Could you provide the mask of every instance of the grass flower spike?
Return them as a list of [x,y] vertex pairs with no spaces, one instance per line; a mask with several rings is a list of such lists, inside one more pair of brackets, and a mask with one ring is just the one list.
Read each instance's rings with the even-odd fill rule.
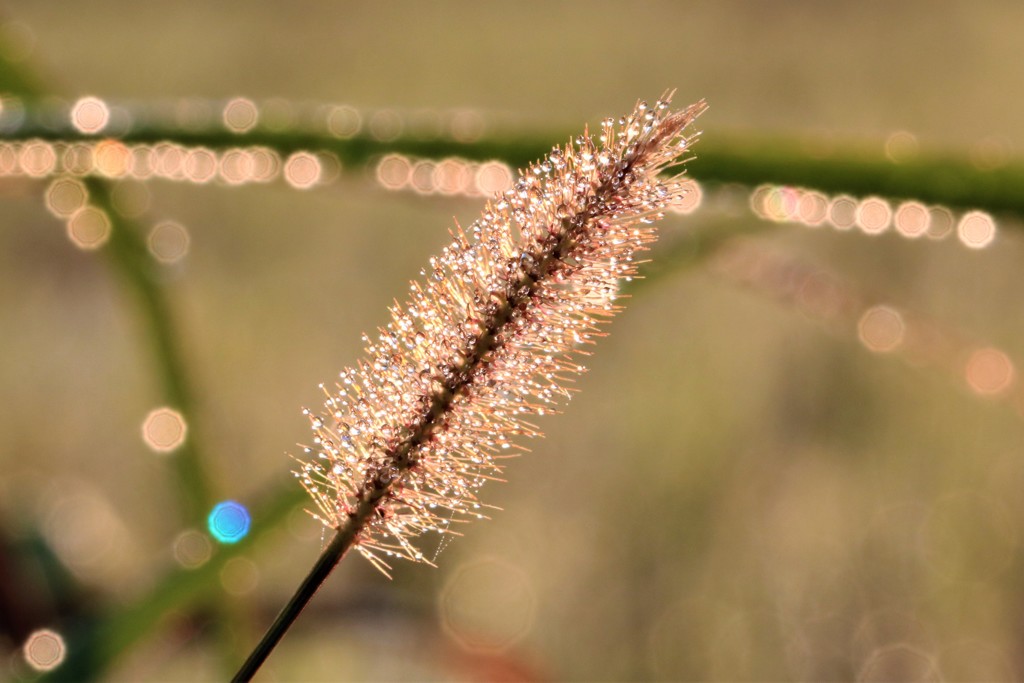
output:
[[583,370],[576,358],[599,332],[599,324],[615,313],[619,283],[636,275],[635,255],[655,239],[653,224],[683,194],[680,165],[696,137],[685,130],[706,108],[704,101],[672,112],[668,95],[652,107],[641,101],[626,118],[604,121],[597,142],[587,133],[522,172],[514,187],[487,205],[481,218],[465,230],[456,228],[452,241],[412,285],[409,301],[391,308],[391,320],[374,341],[365,336],[367,357],[355,368],[342,371],[335,391],[328,391],[323,413],[309,413],[315,438],[296,474],[317,505],[317,518],[337,532],[303,582],[234,679],[249,681],[342,556],[353,546],[385,573],[392,557],[431,562],[415,541],[428,532],[454,533],[450,524],[482,516],[478,492],[484,482],[501,477],[503,461],[514,453],[516,437],[539,435],[532,416],[548,413],[569,396],[568,384]]
[[311,415],[315,446],[298,474],[319,508],[318,517],[329,527],[351,532],[356,549],[382,569],[390,556],[429,562],[413,540],[426,532],[451,532],[449,522],[482,516],[477,493],[484,481],[501,477],[502,463],[516,447],[514,437],[538,435],[530,418],[547,413],[570,394],[566,385],[583,370],[574,357],[598,332],[598,324],[618,310],[615,301],[619,283],[636,274],[634,255],[655,238],[652,225],[681,194],[677,176],[659,177],[660,172],[680,161],[694,139],[684,129],[706,108],[703,102],[673,113],[666,98],[652,107],[641,101],[627,118],[603,121],[598,142],[586,132],[572,144],[554,148],[546,158],[523,171],[513,188],[487,205],[481,218],[466,230],[456,229],[451,242],[412,286],[408,303],[391,309],[391,322],[366,349],[367,359],[341,373],[337,391],[328,393],[323,414]]

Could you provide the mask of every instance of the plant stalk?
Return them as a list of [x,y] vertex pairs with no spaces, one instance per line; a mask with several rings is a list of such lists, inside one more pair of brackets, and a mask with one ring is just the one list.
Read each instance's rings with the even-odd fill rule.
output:
[[[838,146],[827,153],[808,153],[808,139],[715,134],[718,142],[702,141],[699,172],[692,177],[703,182],[736,183],[752,186],[768,183],[812,188],[823,192],[917,200],[965,210],[980,209],[999,214],[1024,215],[1024,195],[1018,190],[1024,180],[1024,160],[1017,157],[996,168],[981,169],[964,153],[929,152],[895,163],[884,154],[880,144],[874,147],[851,143]],[[560,133],[527,133],[492,135],[468,143],[444,139],[423,139],[408,135],[384,142],[365,134],[341,139],[329,134],[301,130],[271,131],[258,128],[239,136],[218,125],[186,131],[170,126],[141,123],[116,137],[125,144],[154,144],[165,141],[220,150],[246,145],[267,147],[284,156],[299,151],[323,151],[335,154],[347,170],[366,166],[384,154],[391,152],[432,159],[453,157],[481,161],[499,158],[514,167],[524,167],[551,148],[547,141],[567,137]],[[33,103],[29,102],[27,123],[3,136],[9,142],[37,139],[66,142],[95,142],[95,137],[72,129],[55,130],[35,123]]]
[[323,551],[315,564],[289,601],[277,616],[260,641],[232,679],[233,683],[250,681],[291,626],[295,620],[353,543],[356,537],[354,525],[350,524],[339,530]]

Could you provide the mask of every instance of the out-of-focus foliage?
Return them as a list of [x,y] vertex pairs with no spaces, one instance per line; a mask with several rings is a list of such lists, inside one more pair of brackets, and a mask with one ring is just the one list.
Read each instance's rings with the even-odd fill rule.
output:
[[[1024,330],[1016,315],[1024,250],[1013,219],[1000,217],[996,239],[984,249],[966,249],[953,226],[944,240],[768,222],[750,212],[750,187],[706,185],[702,208],[668,220],[647,282],[602,342],[573,402],[488,496],[504,509],[442,549],[436,569],[399,565],[391,583],[358,563],[344,562],[268,664],[280,679],[782,679],[1018,679],[1024,670],[1020,619],[1023,462],[1017,380]],[[3,635],[12,678],[28,677],[22,646],[45,658],[55,632],[95,663],[130,643],[103,675],[113,679],[220,679],[244,653],[317,556],[321,531],[307,518],[286,452],[308,436],[299,407],[322,401],[316,386],[360,355],[360,334],[384,323],[386,308],[445,240],[453,215],[466,224],[478,214],[482,199],[386,190],[369,171],[342,171],[336,180],[303,192],[284,182],[244,185],[122,181],[110,183],[112,215],[132,226],[95,252],[75,248],[44,200],[48,180],[0,178],[0,559]],[[720,139],[784,136],[812,157],[849,144],[906,169],[933,154],[949,155],[981,173],[1010,169],[1022,145],[1017,36],[1024,10],[1012,4],[910,3],[872,7],[829,3],[571,4],[520,9],[504,5],[446,7],[179,3],[173,7],[110,1],[84,4],[7,2],[0,35],[7,62],[0,88],[154,106],[188,137],[190,97],[224,101],[242,94],[260,104],[260,124],[288,136],[306,102],[346,103],[386,126],[438,126],[438,111],[460,113],[487,137],[569,129],[676,86],[680,103],[707,97],[712,108],[701,122],[709,149]],[[188,388],[188,433],[199,469],[181,467],[183,451],[156,452],[146,444],[174,438],[174,423],[146,421],[178,379]],[[203,516],[214,500],[231,499],[253,510],[251,534],[232,547],[214,545]],[[168,265],[145,259],[152,228],[169,221],[187,230],[187,255]],[[756,242],[716,250],[718,235],[757,232]],[[931,202],[960,188],[956,172],[934,181]],[[153,239],[173,251],[182,243],[174,229]],[[785,192],[758,207],[785,206]],[[700,145],[690,171],[701,180]]]

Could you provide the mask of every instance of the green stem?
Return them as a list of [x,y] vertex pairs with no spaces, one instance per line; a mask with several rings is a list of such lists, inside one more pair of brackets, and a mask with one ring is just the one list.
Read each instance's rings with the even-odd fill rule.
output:
[[[850,145],[833,147],[827,153],[807,152],[809,140],[743,136],[715,133],[714,142],[703,139],[695,149],[698,158],[692,166],[693,176],[701,181],[755,185],[767,183],[802,186],[830,193],[848,193],[858,196],[874,195],[941,204],[954,208],[977,209],[1024,216],[1024,162],[1015,159],[997,168],[981,169],[962,154],[922,154],[895,164],[880,150]],[[472,160],[499,159],[519,168],[550,150],[550,141],[566,137],[550,131],[542,134],[505,134],[485,137],[470,143],[441,138],[423,139],[409,135],[384,142],[363,134],[344,139],[312,130],[270,131],[257,129],[245,134],[236,134],[219,127],[185,131],[158,125],[140,125],[117,137],[128,144],[151,144],[164,141],[219,150],[247,145],[268,147],[285,156],[299,150],[331,152],[347,167],[364,167],[384,153],[398,153],[433,159],[456,157]],[[54,141],[96,141],[95,136],[85,136],[72,129],[55,130],[28,124],[7,140],[46,139]]]
[[[179,336],[174,325],[170,303],[160,283],[160,274],[146,247],[140,228],[124,218],[114,209],[109,183],[99,179],[86,179],[92,204],[105,211],[111,223],[111,235],[104,250],[113,268],[136,297],[144,328],[150,337],[153,363],[159,375],[162,400],[180,412],[189,426],[188,436],[171,459],[175,468],[182,514],[188,525],[202,527],[213,500],[212,487],[198,443],[196,413],[182,355],[177,343]],[[42,79],[25,62],[11,62],[0,44],[0,92],[25,98],[28,107],[51,92]],[[109,644],[96,637],[102,630],[91,629],[83,632],[77,649],[86,662]],[[212,602],[223,617],[217,624],[220,641],[227,649],[230,640],[226,637],[231,621],[228,609],[219,597]],[[71,676],[78,679],[90,677],[87,665],[77,669],[67,663],[55,671],[56,677]]]
[[350,525],[346,529],[338,531],[330,543],[323,551],[318,559],[299,587],[268,629],[260,641],[232,679],[233,682],[250,681],[285,634],[298,616],[353,543],[355,539],[354,527]]
[[1017,159],[997,168],[982,170],[965,157],[956,155],[923,154],[896,164],[880,152],[853,147],[838,148],[822,156],[801,151],[806,145],[797,140],[754,138],[745,139],[719,136],[715,145],[702,140],[695,149],[698,158],[692,166],[697,179],[756,185],[764,183],[800,186],[835,194],[844,193],[859,196],[875,195],[900,199],[910,199],[962,209],[982,209],[995,213],[1024,214],[1024,163]]
[[106,182],[94,178],[86,180],[92,204],[104,210],[112,224],[111,235],[105,249],[111,265],[138,302],[137,309],[142,316],[144,330],[148,334],[155,368],[159,375],[163,401],[182,414],[188,427],[186,439],[169,460],[176,472],[179,501],[186,524],[201,528],[214,501],[214,496],[196,435],[200,432],[192,392],[187,379],[187,373],[178,340],[180,335],[174,323],[170,303],[160,282],[158,267],[150,256],[139,229],[121,217],[112,204],[109,187]]
[[[112,224],[111,237],[105,249],[113,266],[136,296],[146,329],[150,336],[154,364],[160,376],[162,400],[170,404],[184,416],[189,428],[190,436],[174,456],[186,521],[191,525],[202,525],[207,510],[213,501],[209,479],[203,468],[203,461],[195,436],[195,416],[183,360],[175,339],[179,337],[175,328],[170,304],[160,284],[157,268],[148,252],[139,227],[121,216],[114,208],[111,200],[109,183],[96,178],[87,180],[92,203],[105,211]],[[26,62],[13,62],[8,59],[6,50],[0,49],[0,92],[26,98],[26,115],[31,119],[39,100],[51,92]]]

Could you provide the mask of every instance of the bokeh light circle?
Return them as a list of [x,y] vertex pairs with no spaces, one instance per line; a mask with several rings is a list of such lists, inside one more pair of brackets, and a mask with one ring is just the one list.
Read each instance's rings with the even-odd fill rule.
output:
[[179,412],[167,407],[161,407],[150,412],[143,421],[142,434],[144,442],[153,450],[162,453],[168,453],[178,448],[185,440],[187,433],[187,424],[183,416]]
[[424,160],[419,160],[414,165],[410,177],[410,184],[413,190],[420,194],[428,194],[433,193],[436,189],[436,185],[434,179],[436,165],[432,162]]
[[253,166],[253,182],[268,182],[277,178],[281,167],[281,159],[275,151],[265,148],[259,147],[249,148],[249,152]]
[[96,145],[93,150],[94,169],[101,175],[112,178],[119,178],[130,172],[133,160],[131,152],[123,143],[113,140],[104,140]]
[[670,210],[683,215],[691,214],[699,208],[702,202],[703,196],[703,192],[700,184],[691,179],[687,179],[680,182],[682,192],[670,206]]
[[846,195],[840,195],[833,198],[829,205],[829,219],[833,226],[838,230],[847,230],[853,227],[856,222],[858,204],[857,200],[850,196]]
[[897,209],[894,216],[894,224],[898,234],[911,239],[919,237],[928,232],[930,223],[930,213],[927,207],[918,202],[910,201],[901,204]]
[[218,159],[216,154],[211,150],[204,148],[197,148],[188,152],[184,159],[184,172],[187,180],[199,184],[207,183],[215,177],[218,169]]
[[476,176],[476,184],[480,194],[490,196],[510,189],[514,179],[514,175],[510,167],[502,162],[492,161],[481,164]]
[[450,195],[464,193],[472,178],[468,164],[457,159],[449,158],[438,163],[434,171],[433,183],[437,191],[443,194]]
[[85,250],[94,250],[103,245],[109,238],[111,230],[110,220],[104,211],[92,206],[85,206],[74,213],[69,219],[67,225],[68,238],[79,248]]
[[245,537],[249,532],[251,521],[250,514],[245,506],[237,502],[229,500],[219,503],[213,508],[208,517],[208,529],[212,536],[218,541],[225,544],[233,544]]
[[358,111],[350,106],[343,105],[333,107],[327,117],[327,127],[331,134],[340,138],[349,138],[354,136],[360,131],[362,124],[362,119]]
[[965,246],[972,249],[981,249],[989,245],[994,240],[996,232],[995,222],[988,214],[978,211],[968,212],[963,216],[957,227],[958,237]]
[[234,98],[225,105],[222,116],[225,126],[233,133],[244,133],[250,131],[256,126],[259,116],[259,110],[254,102],[246,98]]
[[88,198],[88,192],[83,183],[75,179],[64,177],[53,181],[45,192],[45,201],[47,209],[54,215],[61,218],[68,218],[86,205]]
[[376,173],[378,182],[386,188],[390,190],[397,190],[402,188],[408,183],[412,167],[408,159],[400,155],[393,154],[383,157],[377,166]]
[[887,201],[877,197],[867,197],[857,204],[855,217],[856,223],[865,234],[878,234],[884,232],[889,226],[892,219],[892,211]]
[[322,169],[321,163],[316,155],[306,152],[298,152],[291,155],[284,164],[284,176],[287,183],[297,189],[308,189],[319,183],[321,179]]
[[77,176],[82,176],[90,174],[95,170],[95,164],[93,150],[93,146],[82,143],[72,143],[63,150],[61,161],[63,167],[63,171],[67,174]]
[[792,219],[797,213],[800,194],[796,188],[785,186],[775,186],[763,194],[761,209],[765,218],[774,222],[784,222]]
[[63,637],[58,633],[49,629],[41,629],[32,633],[26,641],[23,648],[23,653],[26,661],[33,670],[41,672],[51,671],[59,666],[64,661],[66,654],[66,647]]
[[25,175],[40,178],[50,175],[54,171],[57,161],[57,154],[53,145],[43,141],[35,140],[24,144],[21,148],[18,157],[18,162]]
[[182,259],[188,252],[190,244],[190,235],[185,227],[173,221],[163,221],[155,226],[151,231],[147,239],[147,245],[151,254],[160,262],[166,264],[173,264]]
[[187,569],[193,569],[203,565],[209,560],[212,554],[212,547],[208,537],[197,530],[190,529],[182,532],[175,538],[172,549],[175,560],[183,567]]
[[947,208],[940,206],[934,206],[929,211],[929,218],[927,236],[932,239],[937,240],[945,239],[951,234],[955,226],[955,221],[952,212]]
[[887,139],[884,146],[885,155],[893,163],[903,163],[911,160],[918,155],[919,144],[916,136],[909,132],[905,131],[894,131]]
[[229,149],[220,157],[219,172],[221,177],[228,185],[239,185],[253,180],[255,163],[253,156],[247,149]]
[[982,396],[995,396],[1004,393],[1013,383],[1016,374],[1013,362],[1004,352],[996,348],[987,347],[975,350],[968,358],[964,372],[966,381],[970,389],[975,393]]
[[871,351],[878,353],[886,353],[894,351],[903,343],[906,327],[902,315],[896,310],[888,306],[880,305],[868,309],[861,317],[858,323],[858,337],[862,344]]
[[78,100],[71,108],[70,117],[72,125],[81,133],[92,134],[102,131],[108,123],[110,118],[109,106],[102,100],[95,97],[85,97]]
[[466,650],[481,652],[501,652],[512,646],[524,637],[532,627],[535,617],[535,589],[530,577],[517,566],[498,558],[483,558],[462,565],[448,581],[439,598],[439,617],[446,632]]
[[815,227],[820,225],[826,221],[828,217],[829,203],[828,199],[823,193],[812,191],[808,191],[803,194],[798,201],[797,210],[797,215],[799,220],[808,226]]

